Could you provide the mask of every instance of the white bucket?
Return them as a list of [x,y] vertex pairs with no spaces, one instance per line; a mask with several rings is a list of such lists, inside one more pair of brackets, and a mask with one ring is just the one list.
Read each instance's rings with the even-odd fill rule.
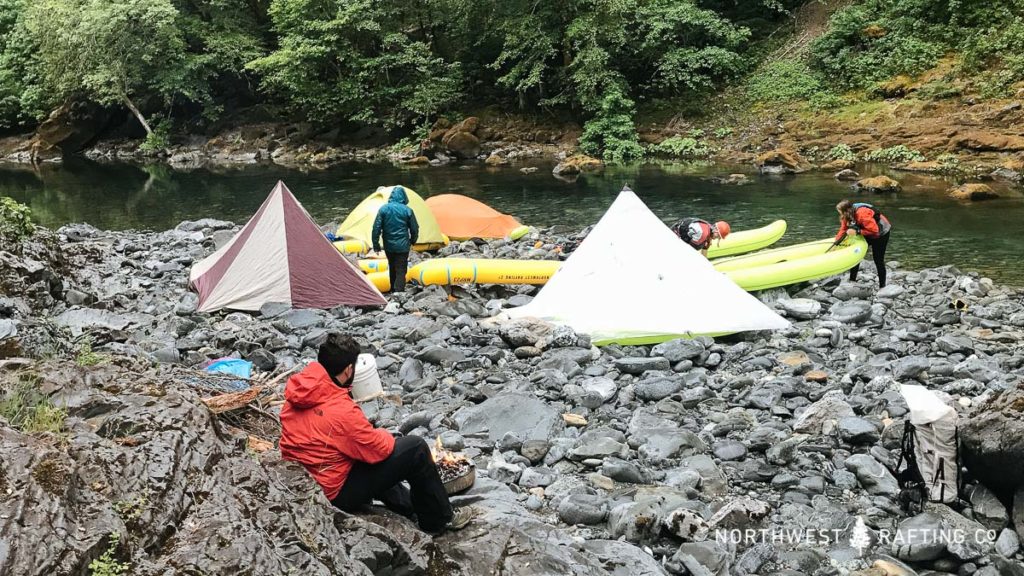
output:
[[356,402],[363,402],[377,398],[384,395],[381,380],[378,373],[375,359],[372,354],[359,354],[357,361],[351,391],[352,398]]

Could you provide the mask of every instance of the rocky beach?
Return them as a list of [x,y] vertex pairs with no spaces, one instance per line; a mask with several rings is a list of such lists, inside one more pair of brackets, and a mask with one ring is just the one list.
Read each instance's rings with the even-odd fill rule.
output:
[[[894,267],[881,291],[867,261],[857,283],[840,277],[758,295],[793,323],[783,331],[665,342],[656,346],[592,346],[587,335],[530,320],[504,321],[502,310],[529,302],[537,287],[415,287],[380,309],[301,310],[269,305],[257,313],[196,313],[197,296],[188,290],[188,269],[238,230],[234,223],[201,219],[158,233],[110,232],[79,224],[37,232],[22,244],[0,248],[0,375],[6,408],[17,402],[59,413],[58,422],[40,432],[10,418],[25,411],[5,410],[0,439],[0,575],[338,574],[515,575],[923,575],[992,576],[1024,574],[1020,543],[1024,530],[1024,291],[949,266],[921,271]],[[315,357],[316,348],[331,330],[350,334],[375,356],[387,395],[362,406],[376,426],[429,439],[475,460],[477,484],[452,502],[475,505],[482,513],[467,529],[431,540],[404,519],[377,508],[354,517],[334,509],[300,466],[282,461],[274,446],[283,380],[270,381],[247,401],[217,414],[203,399],[246,388],[231,379],[212,379],[198,369],[207,360],[229,356],[250,360],[259,374],[279,375]],[[894,475],[908,410],[898,384],[924,384],[957,408],[965,486],[960,503],[905,507]],[[519,242],[462,242],[443,249],[439,255],[557,260],[587,231],[551,228],[536,231]]]

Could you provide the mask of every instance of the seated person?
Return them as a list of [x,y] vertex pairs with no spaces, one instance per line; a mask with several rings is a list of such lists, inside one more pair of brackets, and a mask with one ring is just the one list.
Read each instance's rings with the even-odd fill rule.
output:
[[318,359],[299,373],[290,377],[285,388],[285,401],[280,414],[282,428],[280,450],[283,458],[301,463],[320,485],[328,499],[339,509],[349,512],[357,511],[377,498],[391,510],[416,520],[423,531],[437,535],[448,529],[459,529],[468,524],[472,517],[470,508],[453,510],[426,442],[420,437],[394,437],[385,430],[374,428],[351,397],[350,390],[360,346],[352,337],[331,333],[319,350]]

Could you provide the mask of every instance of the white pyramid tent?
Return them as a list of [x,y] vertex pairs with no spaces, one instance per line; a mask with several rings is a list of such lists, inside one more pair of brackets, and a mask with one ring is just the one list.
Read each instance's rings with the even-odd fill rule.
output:
[[595,344],[649,344],[686,336],[717,335],[746,331],[785,328],[789,323],[714,268],[709,261],[684,243],[629,189],[625,188],[586,238],[529,304],[508,311],[513,318],[532,317],[568,325],[578,332],[589,334]]

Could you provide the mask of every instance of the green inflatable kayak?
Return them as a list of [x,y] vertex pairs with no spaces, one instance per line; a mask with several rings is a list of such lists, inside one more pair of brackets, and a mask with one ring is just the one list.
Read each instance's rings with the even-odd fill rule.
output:
[[775,243],[783,236],[787,229],[787,224],[785,220],[778,220],[766,226],[755,229],[734,232],[720,242],[714,240],[708,250],[707,258],[711,259],[737,255],[763,249]]
[[724,273],[746,291],[757,291],[816,280],[840,274],[859,264],[866,254],[867,244],[863,237],[856,236],[829,250],[834,241],[830,239],[809,242],[792,246],[717,260],[713,264],[716,269]]

